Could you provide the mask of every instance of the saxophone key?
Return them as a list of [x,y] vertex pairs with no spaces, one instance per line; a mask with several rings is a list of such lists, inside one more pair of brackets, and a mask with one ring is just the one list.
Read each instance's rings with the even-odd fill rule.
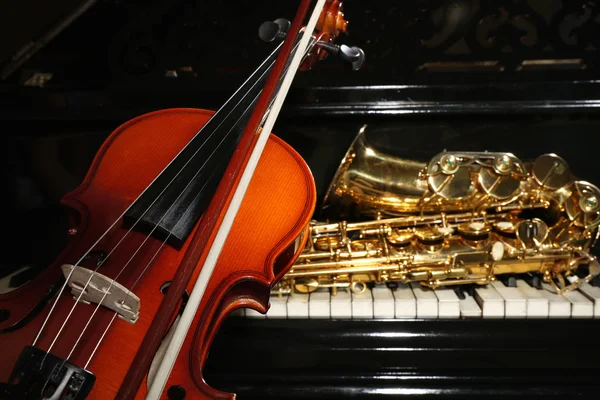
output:
[[407,230],[394,229],[389,232],[386,236],[387,242],[391,245],[395,247],[404,247],[410,245],[412,240],[415,236],[414,232]]
[[502,220],[501,221],[497,221],[493,224],[495,231],[499,233],[510,237],[514,237],[516,230],[516,225],[512,221]]
[[568,184],[571,178],[571,172],[568,163],[562,158],[555,154],[545,154],[538,157],[534,162],[532,168],[532,176],[536,184],[543,188],[551,190],[557,190]]
[[492,226],[483,222],[477,221],[472,221],[466,223],[460,224],[458,228],[459,232],[465,237],[472,240],[479,240],[487,238]]
[[432,245],[433,244],[440,244],[444,238],[444,234],[435,227],[424,227],[415,229],[414,233],[420,243]]

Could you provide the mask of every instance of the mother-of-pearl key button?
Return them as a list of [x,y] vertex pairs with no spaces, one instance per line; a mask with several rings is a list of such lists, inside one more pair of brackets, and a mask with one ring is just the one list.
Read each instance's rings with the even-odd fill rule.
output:
[[498,281],[490,283],[503,298],[505,302],[505,318],[525,318],[527,315],[527,300],[521,291],[515,287],[507,287],[501,282]]
[[393,293],[395,304],[395,318],[399,319],[410,318],[416,318],[416,299],[414,295],[413,291],[409,285],[405,283],[398,283],[397,287],[392,290],[392,295]]
[[460,306],[459,299],[453,289],[447,288],[437,288],[434,292],[438,300],[438,318],[460,318]]
[[309,319],[330,319],[330,294],[329,289],[324,289],[313,292],[309,296]]
[[394,318],[395,313],[394,306],[394,297],[391,290],[384,284],[380,285],[376,285],[372,290],[373,300],[373,317],[377,319],[378,318],[382,318],[389,319]]
[[531,286],[526,282],[519,279],[517,282],[517,288],[523,293],[526,298],[527,306],[527,318],[548,318],[549,314],[549,304],[548,299],[543,296],[539,291]]
[[482,310],[482,314],[483,318],[504,318],[505,306],[504,298],[490,285],[483,287],[475,288],[475,299]]
[[415,282],[411,282],[410,285],[412,289],[416,299],[417,314],[417,318],[438,318],[438,300],[433,290],[426,288],[422,287],[419,283]]
[[352,302],[352,319],[373,319],[373,302],[372,293],[370,288],[366,288],[365,292],[359,293],[351,292]]
[[504,255],[504,244],[500,242],[494,242],[494,244],[492,245],[490,253],[494,261],[501,261]]

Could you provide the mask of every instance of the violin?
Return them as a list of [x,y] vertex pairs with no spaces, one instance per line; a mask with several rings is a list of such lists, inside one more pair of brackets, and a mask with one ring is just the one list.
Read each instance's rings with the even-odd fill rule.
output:
[[23,286],[0,296],[0,349],[3,361],[0,367],[0,399],[232,399],[236,396],[208,387],[201,374],[212,340],[225,317],[242,306],[267,313],[271,287],[287,272],[304,246],[316,200],[315,184],[307,164],[289,145],[270,133],[297,70],[306,70],[331,54],[339,54],[357,70],[365,59],[361,49],[334,45],[335,39],[348,29],[340,0],[302,0],[292,22],[281,19],[263,24],[258,31],[263,40],[276,43],[276,48],[219,110],[177,109],[160,110],[136,117],[117,128],[102,145],[81,185],[61,199],[70,212],[69,244],[49,267]]

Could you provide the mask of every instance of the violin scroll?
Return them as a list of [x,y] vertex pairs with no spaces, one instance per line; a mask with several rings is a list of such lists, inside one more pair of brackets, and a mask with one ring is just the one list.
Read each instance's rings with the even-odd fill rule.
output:
[[352,69],[357,70],[361,68],[365,60],[365,55],[363,50],[355,46],[339,45],[334,44],[335,41],[342,33],[347,34],[348,22],[344,17],[342,1],[336,0],[328,0],[321,14],[315,30],[316,42],[300,69],[305,70],[311,69],[316,62],[326,59],[329,55],[338,56],[343,60],[352,64]]
[[[329,55],[338,56],[345,61],[351,63],[353,71],[359,70],[365,62],[365,54],[363,50],[356,46],[338,45],[334,43],[338,36],[343,33],[347,33],[348,22],[344,17],[342,1],[337,0],[328,0],[320,16],[313,34],[315,37],[315,41],[299,69],[303,71],[311,69],[316,62],[326,59]],[[259,29],[259,37],[265,42],[269,43],[284,40],[290,26],[290,22],[281,18],[274,21],[268,21],[263,23]]]

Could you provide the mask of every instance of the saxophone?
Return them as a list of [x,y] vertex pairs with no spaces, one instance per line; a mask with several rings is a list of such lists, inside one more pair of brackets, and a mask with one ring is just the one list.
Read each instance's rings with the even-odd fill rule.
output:
[[446,151],[436,155],[426,164],[380,152],[368,144],[363,127],[350,147],[334,176],[324,200],[323,210],[345,217],[332,221],[312,221],[306,246],[296,262],[272,290],[272,295],[291,295],[295,293],[309,293],[327,287],[334,296],[340,288],[361,294],[371,284],[416,282],[433,289],[443,286],[472,284],[485,285],[496,280],[498,275],[531,273],[549,283],[559,293],[574,289],[598,275],[600,267],[591,251],[600,236],[600,189],[589,182],[574,179],[566,162],[556,154],[545,154],[526,164],[511,153]]

